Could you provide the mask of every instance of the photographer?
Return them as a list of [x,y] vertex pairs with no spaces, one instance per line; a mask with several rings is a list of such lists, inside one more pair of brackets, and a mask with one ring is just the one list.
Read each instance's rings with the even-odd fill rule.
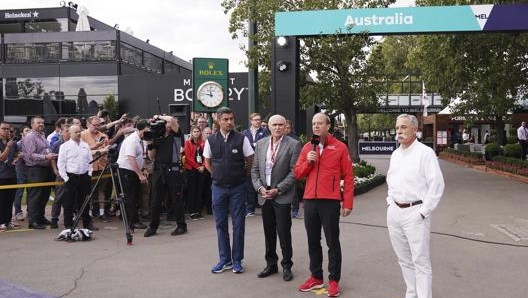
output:
[[147,229],[144,234],[145,238],[155,235],[160,221],[161,197],[168,192],[171,208],[176,218],[176,222],[177,226],[171,235],[181,235],[187,233],[187,227],[184,214],[183,193],[184,182],[180,157],[184,143],[183,133],[181,133],[178,121],[174,117],[163,115],[165,116],[155,116],[151,123],[151,132],[153,139],[152,143],[147,146],[150,159],[154,161],[154,167],[152,181],[151,206],[151,221]]
[[[90,116],[87,121],[87,125],[88,129],[81,132],[81,140],[86,143],[87,143],[91,151],[93,159],[98,158],[96,161],[92,163],[94,177],[98,177],[105,168],[108,161],[107,156],[100,156],[108,151],[109,139],[107,135],[99,131],[101,124],[100,118],[96,116]],[[105,206],[105,200],[106,198],[105,193],[106,185],[111,181],[107,178],[103,178],[100,182],[95,192],[97,196],[97,203],[92,204],[92,215],[101,219],[108,219],[109,211],[109,206]]]
[[148,129],[149,124],[146,120],[142,120],[137,123],[136,128],[137,130],[125,138],[120,148],[117,163],[119,167],[118,171],[122,180],[122,185],[125,196],[124,205],[125,203],[125,211],[129,226],[132,231],[136,228],[146,228],[138,220],[136,204],[136,198],[139,197],[141,189],[141,183],[147,183],[147,174],[143,169],[145,153],[145,149],[143,143],[144,134]]

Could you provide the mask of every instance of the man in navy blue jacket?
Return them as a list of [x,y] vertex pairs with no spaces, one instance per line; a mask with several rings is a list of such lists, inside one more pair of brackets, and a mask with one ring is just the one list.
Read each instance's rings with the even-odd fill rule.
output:
[[[258,140],[262,139],[269,136],[269,131],[265,128],[261,127],[262,118],[259,113],[253,113],[249,115],[250,123],[250,127],[243,131],[243,133],[248,139],[253,149],[255,149],[255,146]],[[257,207],[257,194],[254,189],[251,180],[249,176],[246,183],[247,187],[246,212],[246,217],[254,216],[256,205]]]

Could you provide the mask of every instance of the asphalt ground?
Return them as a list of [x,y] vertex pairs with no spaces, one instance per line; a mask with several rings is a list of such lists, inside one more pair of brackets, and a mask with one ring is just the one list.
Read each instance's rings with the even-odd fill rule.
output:
[[[307,247],[303,219],[294,219],[292,229],[294,254],[293,281],[284,282],[280,273],[261,279],[256,276],[265,266],[262,225],[258,210],[257,215],[246,220],[244,274],[235,274],[230,271],[213,275],[209,269],[218,261],[216,234],[212,217],[207,215],[204,220],[188,221],[189,233],[181,236],[171,236],[172,222],[164,222],[154,237],[144,239],[142,230],[136,230],[132,247],[127,245],[122,223],[115,218],[110,222],[94,221],[101,230],[94,232],[94,240],[87,242],[62,242],[53,240],[61,230],[31,230],[23,229],[0,233],[0,298],[43,297],[216,297],[326,297],[325,291],[310,293],[298,292],[297,287],[309,276]],[[528,297],[528,184],[467,168],[440,160],[446,186],[443,198],[433,215],[431,243],[433,270],[433,298],[524,298]],[[390,243],[386,227],[385,184],[355,198],[355,205],[351,216],[341,219],[341,243],[343,255],[341,290],[341,297],[403,298],[405,291],[402,276]],[[375,165],[380,173],[387,173],[388,157],[363,156]],[[516,241],[495,226],[515,228],[518,236],[526,235],[527,239]],[[7,284],[21,291],[5,290]],[[326,267],[326,246],[322,241]]]

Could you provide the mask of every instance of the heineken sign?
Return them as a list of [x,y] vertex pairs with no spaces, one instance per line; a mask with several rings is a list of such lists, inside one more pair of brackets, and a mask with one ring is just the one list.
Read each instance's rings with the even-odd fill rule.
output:
[[228,66],[228,59],[212,58],[194,58],[193,61],[193,112],[205,112],[210,113],[215,112],[219,107],[228,107],[228,81],[229,77]]

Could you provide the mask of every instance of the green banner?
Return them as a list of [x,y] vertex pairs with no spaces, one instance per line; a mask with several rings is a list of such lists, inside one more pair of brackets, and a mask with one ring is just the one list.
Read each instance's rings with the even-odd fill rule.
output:
[[193,58],[193,112],[201,112],[214,113],[219,107],[228,107],[228,78],[229,74],[228,67],[228,59],[216,58]]

